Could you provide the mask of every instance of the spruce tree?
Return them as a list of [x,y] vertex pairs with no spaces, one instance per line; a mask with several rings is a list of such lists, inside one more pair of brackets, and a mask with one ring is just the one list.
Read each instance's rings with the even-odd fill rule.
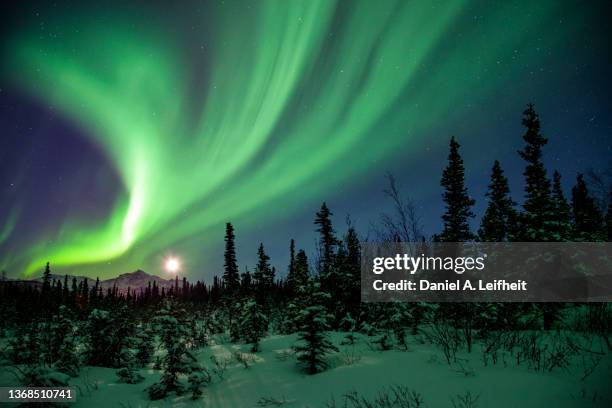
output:
[[258,249],[258,260],[255,271],[253,275],[254,284],[257,291],[257,297],[261,304],[264,299],[266,300],[274,280],[274,274],[269,262],[270,260],[269,256],[266,253],[262,242]]
[[308,374],[315,374],[325,370],[328,366],[325,356],[332,351],[338,351],[337,347],[332,344],[326,332],[329,329],[328,322],[331,316],[327,313],[325,308],[322,304],[330,295],[320,291],[319,285],[315,283],[310,283],[308,290],[308,295],[309,301],[308,306],[301,310],[298,319],[298,343],[294,346],[297,356],[298,361],[304,368]]
[[583,241],[597,241],[603,239],[603,217],[593,197],[590,195],[582,174],[578,174],[576,184],[572,189],[572,205],[574,238]]
[[164,398],[168,393],[173,392],[180,396],[185,390],[185,386],[180,380],[180,375],[189,375],[189,387],[195,395],[204,381],[200,375],[202,370],[193,354],[189,350],[187,345],[189,334],[187,325],[185,321],[185,311],[181,309],[176,301],[170,299],[163,306],[154,320],[165,352],[161,362],[162,373],[159,382],[153,384],[147,390],[152,400]]
[[245,272],[241,274],[241,283],[240,281],[242,297],[247,297],[251,294],[253,282],[252,275],[248,269],[249,268],[245,268]]
[[307,256],[304,250],[300,249],[296,255],[295,266],[295,273],[293,281],[293,288],[288,306],[287,307],[284,329],[284,333],[294,333],[297,329],[297,318],[299,314],[307,304],[307,288],[310,281],[309,265]]
[[148,324],[143,323],[139,329],[136,334],[136,353],[135,357],[137,362],[140,367],[144,367],[150,362],[155,350],[154,343],[154,339],[152,330]]
[[523,204],[524,211],[519,239],[525,241],[549,241],[553,238],[551,230],[553,211],[552,201],[550,195],[550,184],[542,159],[542,148],[549,141],[540,134],[540,121],[533,104],[529,104],[524,112],[522,123],[526,130],[522,138],[526,143],[525,147],[517,153],[527,162],[523,175],[525,176],[525,200]]
[[78,342],[75,333],[71,332],[64,337],[59,353],[57,361],[55,363],[55,369],[60,372],[73,377],[77,377],[80,369],[81,363],[79,354],[77,350],[77,346]]
[[474,205],[475,201],[469,197],[465,183],[465,171],[463,161],[459,153],[459,142],[458,144],[453,136],[450,141],[450,152],[448,158],[448,166],[444,169],[441,181],[441,185],[444,189],[443,198],[445,205],[445,212],[442,217],[444,224],[444,228],[439,241],[448,242],[457,242],[468,241],[474,238],[469,225],[469,218],[475,217],[470,208]]
[[224,263],[224,271],[223,278],[226,289],[234,295],[239,287],[239,274],[236,257],[235,244],[235,238],[234,229],[231,223],[227,222],[226,226]]
[[611,190],[606,214],[605,218],[606,232],[607,242],[612,242],[612,192]]
[[346,255],[343,267],[345,274],[346,299],[347,311],[353,316],[358,316],[361,299],[361,245],[355,229],[352,225],[349,227],[345,237]]
[[[45,270],[43,274],[42,281],[42,295],[44,299],[48,302],[51,290],[51,277],[50,264],[48,261],[46,264]],[[48,308],[48,304],[46,305]]]
[[295,268],[295,274],[294,281],[296,290],[307,285],[310,279],[309,266],[307,255],[303,249],[300,249],[296,255]]
[[552,199],[552,203],[554,211],[553,214],[553,241],[565,241],[571,238],[570,207],[564,195],[561,184],[561,176],[556,170],[553,174]]
[[290,292],[290,293],[294,293],[295,289],[295,240],[291,239],[289,248],[290,256],[288,268],[287,279],[287,286]]
[[330,274],[333,264],[336,248],[338,244],[332,224],[331,217],[333,215],[324,201],[319,212],[316,213],[316,217],[314,223],[317,227],[316,231],[320,234],[319,241],[320,252],[319,269],[321,276],[326,276]]
[[114,338],[113,337],[114,322],[109,312],[104,310],[95,309],[89,314],[85,328],[85,343],[87,364],[93,366],[114,367],[114,360],[116,356],[109,352],[113,347]]
[[512,239],[512,227],[516,220],[516,212],[514,208],[515,204],[510,197],[510,192],[507,179],[500,165],[499,161],[496,160],[492,168],[491,179],[486,195],[489,200],[487,208],[481,221],[481,225],[478,233],[480,241],[487,242],[500,242]]
[[115,371],[119,381],[129,384],[135,384],[140,382],[145,378],[139,373],[137,368],[139,364],[136,354],[133,348],[138,344],[136,339],[130,336],[124,338],[121,343],[121,347],[118,358],[119,362],[119,369]]
[[245,342],[251,345],[251,351],[255,353],[260,350],[260,341],[267,330],[268,324],[268,318],[263,312],[262,308],[254,299],[250,299],[244,304],[240,330],[244,337]]

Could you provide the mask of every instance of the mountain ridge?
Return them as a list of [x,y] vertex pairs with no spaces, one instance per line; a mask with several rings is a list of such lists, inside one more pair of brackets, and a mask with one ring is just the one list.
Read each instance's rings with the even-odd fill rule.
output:
[[[156,275],[150,274],[138,268],[136,271],[124,273],[112,278],[100,280],[100,287],[104,290],[116,286],[120,292],[126,291],[129,288],[135,290],[148,287],[149,282],[155,282],[157,286],[161,289],[162,287],[167,289],[175,285],[175,279],[165,279]],[[78,283],[86,279],[89,288],[94,287],[96,280],[89,277],[74,275],[67,275],[69,284],[71,286],[73,278],[76,278]],[[66,275],[51,274],[51,279],[64,281]],[[32,282],[42,282],[43,276],[31,279]]]

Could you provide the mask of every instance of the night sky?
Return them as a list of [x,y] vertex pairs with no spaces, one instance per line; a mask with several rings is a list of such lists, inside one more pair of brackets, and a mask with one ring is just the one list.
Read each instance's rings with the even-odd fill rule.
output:
[[2,5],[0,79],[0,265],[11,277],[38,274],[49,259],[55,272],[106,278],[137,269],[163,275],[162,260],[171,254],[182,260],[182,274],[192,279],[207,279],[221,271],[225,222],[231,221],[236,229],[239,267],[254,266],[258,242],[263,242],[279,272],[285,273],[290,238],[310,253],[314,252],[314,214],[325,199],[332,210],[338,231],[345,231],[345,217],[350,214],[362,237],[388,204],[383,195],[385,172],[392,171],[419,208],[427,235],[440,232],[442,207],[439,179],[446,160],[448,140],[453,134],[462,145],[468,188],[477,202],[476,213],[482,214],[492,160],[499,159],[510,179],[513,199],[522,202],[522,163],[516,152],[522,145],[521,114],[527,102],[535,103],[549,144],[544,148],[548,171],[560,170],[568,194],[577,172],[610,166],[612,123],[610,96],[611,53],[610,6],[603,2],[541,1],[279,1],[196,2],[123,2],[84,6],[78,2],[9,3]]

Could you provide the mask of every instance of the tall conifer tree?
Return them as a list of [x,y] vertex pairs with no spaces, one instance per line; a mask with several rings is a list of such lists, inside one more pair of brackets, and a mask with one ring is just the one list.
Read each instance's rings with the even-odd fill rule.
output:
[[608,202],[607,212],[605,217],[606,233],[607,238],[605,239],[609,242],[612,242],[612,190],[610,193],[610,198]]
[[316,231],[320,234],[319,241],[320,249],[319,272],[324,276],[329,274],[332,268],[336,249],[338,242],[332,225],[331,216],[333,215],[324,201],[321,207],[320,211],[316,213],[314,224],[318,226]]
[[478,232],[480,240],[486,242],[498,242],[510,240],[512,237],[512,226],[516,219],[516,212],[514,208],[515,204],[510,197],[510,192],[508,184],[508,180],[505,176],[498,160],[496,160],[493,166],[491,176],[491,182],[488,187],[489,189],[486,195],[489,199],[489,203],[481,222],[481,226]]
[[444,169],[441,181],[441,185],[444,189],[443,198],[445,205],[445,212],[442,217],[444,222],[444,229],[439,239],[444,242],[459,242],[471,240],[475,237],[470,230],[469,221],[474,215],[471,209],[475,201],[469,197],[465,183],[465,171],[463,161],[459,153],[459,142],[458,144],[453,136],[450,141],[450,152],[448,158],[448,166]]
[[561,184],[561,176],[556,170],[553,174],[552,199],[552,204],[554,209],[553,218],[554,223],[553,228],[554,235],[553,238],[556,241],[562,241],[569,240],[571,235],[570,212],[570,207],[564,195]]
[[526,143],[525,147],[517,153],[527,162],[524,172],[525,180],[525,200],[523,206],[524,212],[522,221],[520,239],[526,241],[551,241],[552,237],[551,228],[553,208],[550,193],[550,182],[546,174],[546,170],[542,161],[542,148],[549,141],[540,133],[540,121],[533,104],[528,104],[523,116],[522,123],[526,130],[522,138]]
[[234,229],[231,223],[227,222],[226,226],[224,263],[224,271],[223,278],[225,286],[231,293],[235,293],[239,287],[240,280],[236,257],[235,244],[235,238]]
[[583,241],[596,241],[603,239],[603,217],[593,197],[590,195],[582,174],[578,174],[576,184],[572,189],[572,205],[574,238]]

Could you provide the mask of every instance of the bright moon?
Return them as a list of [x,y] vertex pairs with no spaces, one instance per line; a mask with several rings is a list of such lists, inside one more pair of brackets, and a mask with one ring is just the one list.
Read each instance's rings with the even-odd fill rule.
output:
[[175,273],[179,271],[180,267],[180,263],[178,259],[174,257],[170,257],[165,260],[165,269],[170,273]]

